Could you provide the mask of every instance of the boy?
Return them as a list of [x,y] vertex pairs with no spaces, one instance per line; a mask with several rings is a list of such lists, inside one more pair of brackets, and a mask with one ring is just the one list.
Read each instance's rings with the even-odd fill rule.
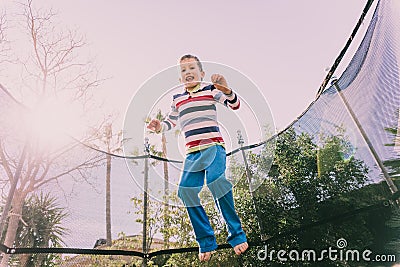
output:
[[226,79],[221,74],[215,74],[211,76],[212,85],[203,86],[202,81],[205,75],[201,63],[197,57],[192,55],[184,55],[180,60],[180,82],[184,84],[186,90],[182,93],[174,95],[170,113],[168,114],[167,119],[161,122],[155,119],[151,121],[147,127],[157,133],[170,130],[175,127],[178,121],[185,136],[186,148],[187,153],[179,186],[178,193],[186,208],[200,248],[199,257],[200,261],[207,261],[211,258],[211,254],[217,247],[216,239],[208,218],[202,206],[198,195],[204,184],[204,178],[228,227],[228,242],[234,249],[235,253],[240,256],[248,247],[246,236],[241,226],[240,220],[235,210],[232,192],[232,184],[225,178],[226,156],[224,141],[218,127],[217,116],[215,104],[219,102],[235,110],[239,108],[240,102],[235,93],[228,87]]

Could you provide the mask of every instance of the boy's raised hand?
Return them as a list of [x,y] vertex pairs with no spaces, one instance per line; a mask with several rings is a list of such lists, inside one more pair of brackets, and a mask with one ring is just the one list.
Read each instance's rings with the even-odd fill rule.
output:
[[226,80],[225,77],[219,74],[214,74],[211,76],[211,80],[215,87],[222,92],[227,95],[231,94],[232,90],[229,88]]
[[157,132],[157,133],[161,131],[161,122],[159,120],[155,119],[151,120],[149,124],[147,126],[148,129],[152,131]]

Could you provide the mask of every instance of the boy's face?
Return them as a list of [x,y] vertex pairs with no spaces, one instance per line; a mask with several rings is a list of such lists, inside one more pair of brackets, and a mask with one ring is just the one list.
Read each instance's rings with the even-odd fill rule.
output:
[[198,62],[193,58],[186,58],[181,61],[180,60],[180,65],[181,75],[180,82],[185,84],[186,89],[191,89],[197,86],[204,77],[205,75],[204,71],[201,71],[199,67]]

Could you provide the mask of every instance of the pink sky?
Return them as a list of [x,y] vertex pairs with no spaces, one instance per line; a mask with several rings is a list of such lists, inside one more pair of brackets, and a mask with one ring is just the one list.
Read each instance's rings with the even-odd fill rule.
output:
[[[225,64],[238,70],[250,78],[261,90],[269,103],[278,129],[284,128],[302,112],[314,98],[316,92],[326,74],[324,68],[330,67],[346,42],[361,13],[367,0],[343,0],[327,1],[315,0],[293,1],[209,1],[135,1],[121,0],[117,1],[79,0],[64,1],[34,0],[34,6],[41,8],[51,7],[58,12],[61,25],[79,29],[86,37],[89,44],[89,54],[95,56],[103,77],[110,78],[101,85],[101,92],[96,96],[106,104],[105,112],[116,111],[120,114],[121,122],[132,95],[148,78],[166,68],[176,64],[177,58],[186,53],[196,54],[203,60]],[[14,0],[3,0],[0,4],[0,8],[12,15],[17,5]],[[4,85],[12,91],[13,85],[12,80],[2,80]],[[361,27],[360,37],[368,22]]]

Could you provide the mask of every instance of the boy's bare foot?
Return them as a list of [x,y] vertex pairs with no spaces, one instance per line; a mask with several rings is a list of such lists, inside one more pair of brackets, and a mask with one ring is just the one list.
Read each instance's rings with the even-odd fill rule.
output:
[[204,261],[205,262],[210,260],[212,255],[213,251],[211,251],[209,252],[199,253],[199,259],[200,261]]
[[236,255],[240,255],[245,252],[248,248],[249,247],[247,242],[245,242],[240,244],[239,244],[234,247],[234,252],[235,250]]

